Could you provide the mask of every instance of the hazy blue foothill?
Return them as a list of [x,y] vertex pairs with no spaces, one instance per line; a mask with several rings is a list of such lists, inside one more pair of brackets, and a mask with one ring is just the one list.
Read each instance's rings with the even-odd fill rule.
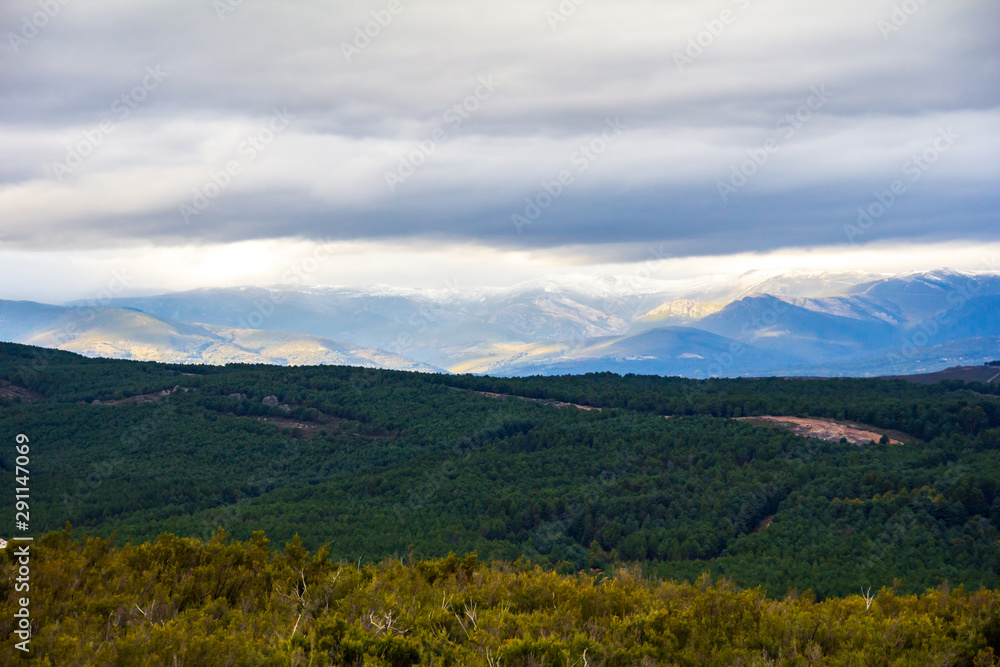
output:
[[63,307],[27,302],[0,301],[0,339],[72,350],[85,355],[192,363],[260,362],[284,365],[342,364],[411,370],[512,375],[611,372],[690,376],[802,375],[865,376],[925,372],[989,361],[1000,347],[1000,277],[994,274],[940,271],[883,277],[861,274],[762,273],[710,284],[674,284],[663,281],[631,282],[623,278],[548,279],[505,288],[438,291],[384,288],[252,288],[206,289],[147,297],[107,299],[99,304],[80,302]]

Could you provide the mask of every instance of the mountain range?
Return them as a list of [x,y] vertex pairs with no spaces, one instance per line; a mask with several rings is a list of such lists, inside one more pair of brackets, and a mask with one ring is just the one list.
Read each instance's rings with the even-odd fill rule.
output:
[[278,365],[312,365],[325,364],[433,372],[443,370],[393,353],[303,334],[236,328],[170,320],[128,308],[77,306],[62,307],[21,301],[0,301],[0,340],[76,352],[87,356],[183,363],[264,363]]
[[941,271],[895,275],[805,272],[754,272],[681,281],[661,281],[629,276],[604,277],[566,276],[531,281],[507,288],[400,289],[389,287],[252,287],[211,289],[55,305],[0,300],[0,340],[64,349],[88,355],[190,363],[250,362],[289,365],[336,364],[413,370],[512,375],[581,373],[599,371],[702,377],[760,375],[888,375],[936,371],[949,366],[977,364],[1000,357],[1000,274]]

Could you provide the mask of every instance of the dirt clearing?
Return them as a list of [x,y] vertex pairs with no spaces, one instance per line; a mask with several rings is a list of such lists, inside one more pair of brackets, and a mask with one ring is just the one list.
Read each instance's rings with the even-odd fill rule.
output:
[[[818,438],[832,442],[839,442],[843,439],[852,444],[859,445],[865,445],[872,442],[878,443],[884,434],[852,424],[843,424],[832,421],[816,419],[779,416],[761,416],[736,418],[741,421],[747,421],[755,425],[778,426],[789,430],[798,435]],[[889,444],[902,445],[902,441],[889,438]]]

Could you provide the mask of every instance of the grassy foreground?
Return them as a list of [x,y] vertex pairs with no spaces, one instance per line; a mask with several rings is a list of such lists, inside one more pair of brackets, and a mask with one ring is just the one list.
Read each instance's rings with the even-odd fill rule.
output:
[[[34,665],[189,665],[507,665],[992,665],[1000,651],[1000,591],[969,592],[944,585],[920,595],[899,596],[885,587],[868,603],[860,595],[816,601],[809,593],[770,599],[761,589],[745,590],[704,577],[693,585],[644,580],[635,569],[619,569],[613,576],[561,575],[520,562],[481,564],[474,555],[426,561],[385,560],[374,565],[332,563],[324,549],[310,555],[296,539],[276,554],[262,532],[245,542],[231,541],[223,533],[206,542],[164,534],[153,542],[116,547],[108,540],[92,537],[76,541],[68,531],[46,535],[32,547],[30,590]],[[0,553],[0,664],[16,664],[13,616],[17,603],[13,546]]]

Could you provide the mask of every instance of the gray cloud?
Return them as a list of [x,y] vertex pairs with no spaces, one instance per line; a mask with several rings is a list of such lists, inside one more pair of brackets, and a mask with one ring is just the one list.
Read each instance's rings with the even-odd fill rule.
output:
[[[40,11],[38,2],[6,2],[0,12],[7,50],[0,62],[4,102],[0,108],[0,222],[8,244],[19,248],[106,247],[135,241],[208,243],[285,237],[358,239],[441,238],[512,248],[551,248],[616,243],[665,243],[680,255],[849,243],[843,227],[904,172],[906,160],[933,145],[937,131],[951,126],[961,137],[854,243],[997,238],[1000,50],[992,27],[1000,23],[1000,7],[978,1],[927,2],[885,37],[894,2],[852,0],[809,7],[772,0],[693,2],[588,1],[552,29],[549,19],[560,3],[399,0],[402,9],[349,63],[342,50],[389,2],[243,2],[221,16],[206,2],[68,2],[27,40],[24,25]],[[724,202],[717,186],[777,133],[783,118],[803,108],[817,85],[830,92],[829,100],[781,132],[778,149]],[[448,136],[413,174],[391,191],[385,176],[439,129]],[[512,221],[564,170],[574,181],[519,234]],[[600,136],[607,119],[618,117],[629,129],[582,171],[573,155]],[[249,160],[245,141],[266,131],[275,109],[284,109],[295,118]],[[233,160],[241,167],[196,216],[182,213]],[[448,111],[474,94],[483,76],[500,86],[463,118]],[[135,99],[152,66],[167,76]],[[84,149],[77,168],[59,169]]]

